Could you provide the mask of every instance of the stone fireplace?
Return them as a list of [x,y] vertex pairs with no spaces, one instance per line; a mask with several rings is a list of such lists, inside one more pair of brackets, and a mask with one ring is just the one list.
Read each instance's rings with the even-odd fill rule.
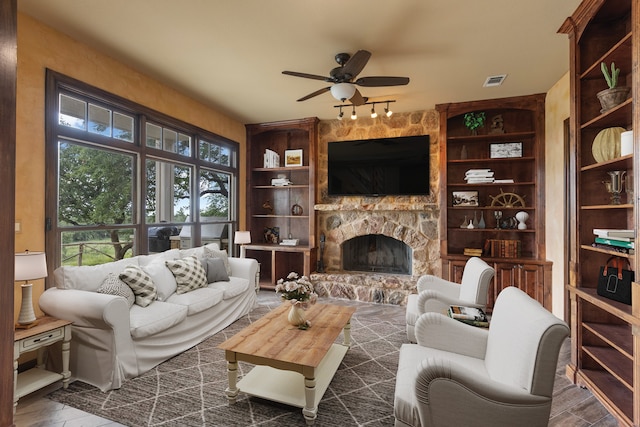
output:
[[[416,280],[423,274],[441,274],[439,230],[439,145],[438,141],[439,125],[438,113],[433,109],[419,112],[397,113],[391,117],[363,118],[352,121],[320,121],[317,155],[316,194],[317,241],[325,237],[317,256],[323,260],[324,271],[312,273],[311,278],[319,295],[382,303],[405,304],[408,295],[415,292]],[[374,197],[328,197],[327,192],[327,142],[334,141],[426,134],[430,136],[430,196]],[[349,257],[353,244],[365,253],[358,256],[372,260],[373,268],[368,267],[366,272],[344,260],[345,251]],[[381,242],[393,242],[391,248],[383,248]],[[400,262],[400,252],[403,256]]]

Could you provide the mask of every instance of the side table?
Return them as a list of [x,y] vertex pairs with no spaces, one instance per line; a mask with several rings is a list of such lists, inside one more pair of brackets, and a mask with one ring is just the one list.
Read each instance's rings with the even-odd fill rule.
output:
[[[63,387],[67,389],[70,379],[69,361],[71,332],[71,322],[47,316],[38,319],[39,323],[34,327],[27,329],[16,329],[14,335],[14,415],[19,398],[45,387],[61,379]],[[47,347],[62,340],[62,372],[58,373],[45,370],[45,352]],[[37,350],[37,366],[18,375],[18,359],[21,354]]]

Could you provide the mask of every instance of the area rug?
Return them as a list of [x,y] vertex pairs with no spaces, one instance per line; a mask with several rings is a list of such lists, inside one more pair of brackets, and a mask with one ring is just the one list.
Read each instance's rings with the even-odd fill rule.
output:
[[[195,347],[165,362],[143,375],[125,382],[122,388],[104,393],[94,387],[78,381],[73,382],[68,389],[60,389],[46,396],[50,399],[128,426],[306,426],[300,409],[241,394],[234,405],[229,405],[224,391],[228,384],[224,352],[215,347],[270,310],[269,305],[260,305],[251,313]],[[316,426],[392,426],[394,422],[393,413],[393,399],[400,344],[407,341],[404,324],[394,324],[376,315],[376,310],[365,310],[355,312],[352,321],[352,344],[319,405]],[[252,365],[240,362],[239,367],[239,378],[251,369]]]

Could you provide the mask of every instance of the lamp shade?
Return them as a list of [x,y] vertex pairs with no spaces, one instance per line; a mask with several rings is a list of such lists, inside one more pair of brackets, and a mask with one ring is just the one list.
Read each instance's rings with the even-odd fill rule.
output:
[[25,281],[39,279],[47,277],[47,273],[46,256],[44,252],[31,252],[27,251],[23,253],[15,253],[15,272],[14,276],[16,281]]
[[356,89],[354,85],[350,83],[339,83],[332,85],[330,90],[333,97],[340,101],[344,101],[352,98],[355,93]]
[[234,239],[236,244],[247,244],[251,243],[251,240],[250,231],[236,231],[235,233],[235,237]]

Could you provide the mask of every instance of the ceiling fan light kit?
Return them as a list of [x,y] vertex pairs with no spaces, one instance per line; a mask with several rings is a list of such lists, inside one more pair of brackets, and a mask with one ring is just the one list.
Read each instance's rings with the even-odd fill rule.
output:
[[[386,104],[386,107],[384,108],[385,116],[390,118],[393,113],[389,108],[390,103],[396,102],[396,100],[382,100],[384,101],[366,102],[362,105],[371,105],[371,118],[376,118],[379,116],[375,110],[375,104]],[[338,120],[342,120],[344,114],[343,113],[342,108],[351,106],[352,110],[351,119],[356,121],[357,117],[355,107],[358,105],[354,104],[343,104],[341,105],[335,105],[334,108],[339,108],[339,113],[337,117]]]
[[333,97],[338,100],[343,102],[348,99],[351,99],[354,95],[356,91],[356,87],[350,83],[338,83],[330,87],[330,91]]
[[344,103],[347,99],[353,106],[358,106],[366,104],[368,98],[362,96],[356,86],[367,87],[378,87],[407,85],[411,79],[407,77],[379,76],[361,77],[356,79],[357,75],[362,71],[371,57],[371,53],[365,50],[359,50],[352,56],[347,53],[340,53],[335,56],[335,61],[340,65],[331,70],[328,76],[324,76],[293,71],[283,71],[282,74],[333,83],[333,85],[322,88],[303,97],[297,100],[298,102],[306,100],[330,91],[334,98]]

